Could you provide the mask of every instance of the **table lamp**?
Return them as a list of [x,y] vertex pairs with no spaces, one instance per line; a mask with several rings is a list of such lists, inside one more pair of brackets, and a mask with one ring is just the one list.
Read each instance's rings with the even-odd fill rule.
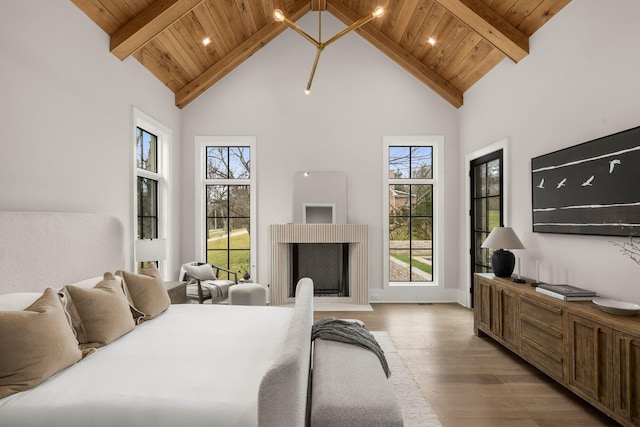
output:
[[496,277],[511,277],[515,266],[515,255],[507,249],[524,249],[525,247],[511,227],[494,227],[487,238],[480,247],[487,248],[496,249],[493,253],[491,259],[491,266]]
[[137,262],[158,262],[167,258],[167,239],[141,239],[135,241],[135,258]]

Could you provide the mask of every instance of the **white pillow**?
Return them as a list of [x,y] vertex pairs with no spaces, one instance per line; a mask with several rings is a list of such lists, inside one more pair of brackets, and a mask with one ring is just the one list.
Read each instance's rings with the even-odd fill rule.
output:
[[210,264],[204,264],[199,266],[185,265],[183,266],[187,274],[191,277],[200,280],[216,280],[217,278],[214,273],[213,268]]
[[21,311],[33,304],[36,300],[42,296],[42,293],[34,292],[15,292],[17,293],[12,293],[0,295],[0,311]]

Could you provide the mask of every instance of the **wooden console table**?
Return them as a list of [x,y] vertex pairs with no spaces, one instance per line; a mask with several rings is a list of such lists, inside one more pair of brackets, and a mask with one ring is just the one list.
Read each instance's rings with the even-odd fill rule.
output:
[[636,316],[629,317],[612,315],[601,311],[591,302],[567,302],[543,295],[530,286],[532,280],[528,279],[526,284],[513,283],[510,279],[498,278],[491,274],[476,274],[474,281],[474,333],[480,337],[488,335],[624,426],[640,426],[640,318]]

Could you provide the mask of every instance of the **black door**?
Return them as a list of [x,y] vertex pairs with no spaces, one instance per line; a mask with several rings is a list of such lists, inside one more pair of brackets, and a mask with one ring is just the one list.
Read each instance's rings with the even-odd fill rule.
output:
[[490,254],[489,249],[484,249],[480,247],[494,226],[503,226],[503,150],[499,150],[476,159],[472,160],[470,164],[470,188],[471,208],[470,212],[471,230],[471,270],[472,278],[470,291],[472,294],[471,303],[473,307],[473,273],[492,272],[490,261]]

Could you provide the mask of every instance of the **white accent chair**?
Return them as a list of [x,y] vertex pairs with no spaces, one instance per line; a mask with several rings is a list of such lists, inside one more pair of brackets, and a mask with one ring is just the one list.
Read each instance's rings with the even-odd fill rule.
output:
[[[190,262],[182,265],[180,272],[179,280],[187,282],[186,291],[187,300],[196,301],[201,304],[209,300],[213,304],[222,303],[228,300],[229,294],[229,289],[238,283],[237,274],[236,272],[217,266],[205,263],[195,262]],[[228,273],[228,277],[233,277],[235,280],[229,280],[219,279],[219,273],[222,271]]]

